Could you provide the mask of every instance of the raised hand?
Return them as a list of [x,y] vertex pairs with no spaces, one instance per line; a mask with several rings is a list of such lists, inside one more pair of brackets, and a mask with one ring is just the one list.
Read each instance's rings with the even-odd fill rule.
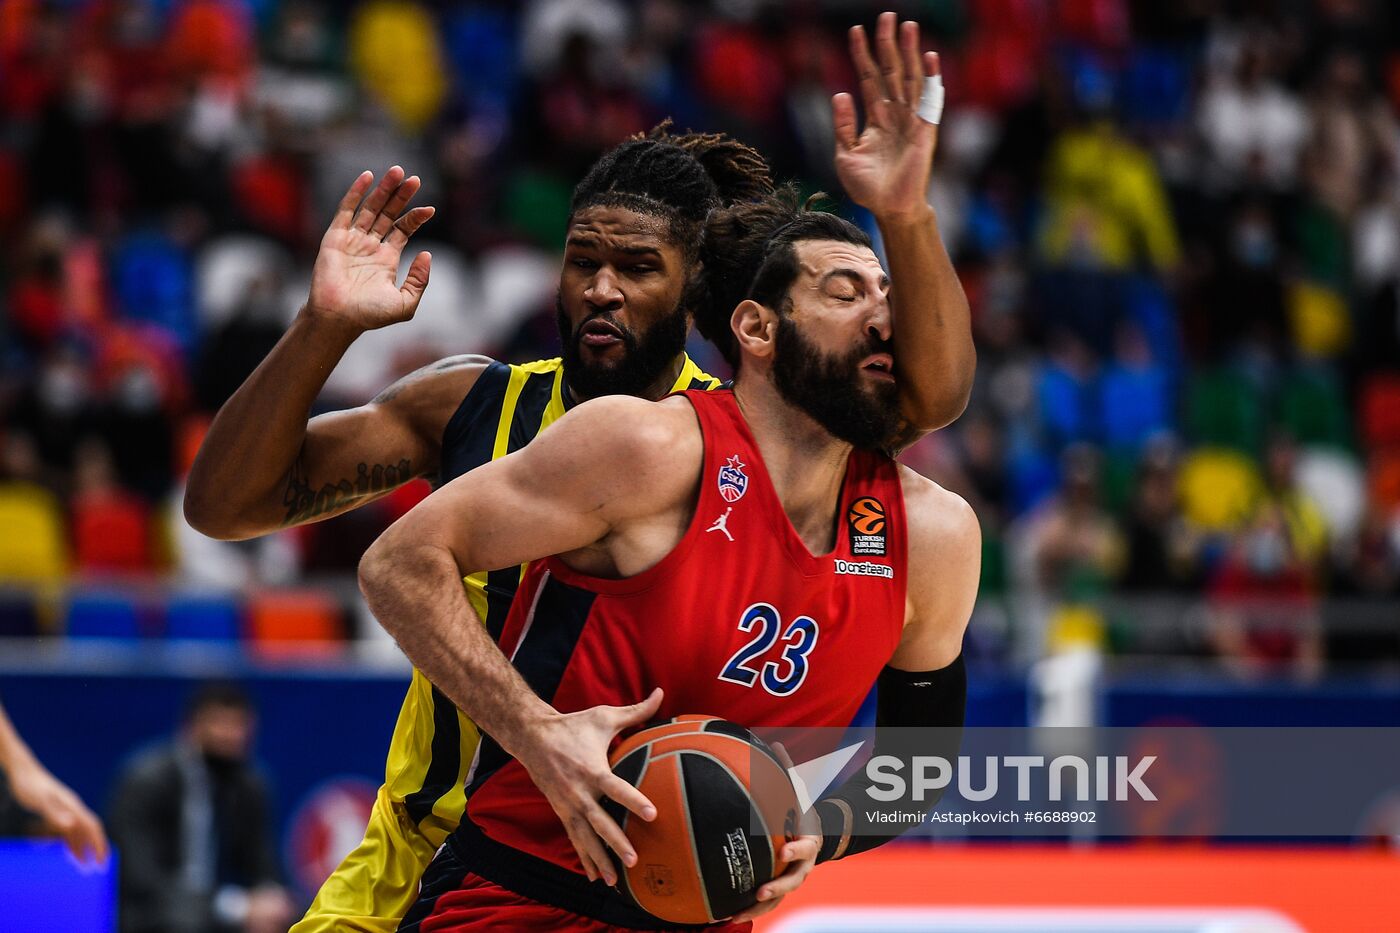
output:
[[887,11],[879,17],[876,34],[876,56],[872,56],[864,27],[856,26],[849,31],[850,49],[865,112],[865,128],[857,133],[856,106],[850,93],[836,94],[831,103],[836,141],[835,170],[848,196],[881,219],[912,215],[926,207],[929,177],[938,136],[938,127],[920,117],[917,112],[924,89],[925,78],[939,74],[939,59],[936,52],[919,53],[919,25],[909,20],[900,25],[896,36],[896,14]]
[[628,867],[636,863],[637,855],[617,822],[603,808],[599,799],[607,796],[644,820],[655,819],[655,806],[634,786],[612,773],[607,754],[611,741],[621,730],[648,722],[660,707],[662,692],[659,687],[643,702],[623,707],[601,705],[574,713],[559,715],[536,732],[527,748],[516,755],[559,817],[590,881],[602,877],[610,886],[618,883],[615,868],[603,845],[611,847]]
[[402,287],[396,283],[400,256],[411,235],[435,213],[431,206],[406,208],[422,184],[417,176],[405,178],[403,168],[394,165],[366,197],[375,179],[370,171],[363,172],[347,190],[323,239],[313,268],[311,291],[307,313],[359,332],[410,319],[417,308],[429,280],[431,254],[420,251],[411,264]]

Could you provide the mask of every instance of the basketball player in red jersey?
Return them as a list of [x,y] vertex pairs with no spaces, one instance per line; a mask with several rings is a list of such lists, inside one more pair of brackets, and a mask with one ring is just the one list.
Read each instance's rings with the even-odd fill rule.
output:
[[[216,538],[238,539],[327,518],[367,503],[421,474],[443,482],[526,444],[580,400],[614,392],[657,399],[676,389],[714,383],[683,352],[688,317],[707,318],[711,305],[728,314],[751,279],[719,245],[702,264],[693,250],[710,207],[752,200],[773,189],[766,164],[752,149],[716,134],[654,133],[605,154],[575,191],[559,284],[563,359],[509,366],[477,356],[459,356],[430,365],[400,380],[364,406],[307,419],[315,397],[350,343],[412,316],[428,283],[431,257],[419,253],[401,286],[396,276],[404,248],[433,211],[412,205],[420,183],[395,166],[376,186],[367,172],[350,187],[321,243],[308,303],[276,348],[221,410],[203,444],[189,481],[185,510],[192,526]],[[861,30],[853,34],[852,55],[867,95],[889,111],[890,120],[837,152],[838,174],[851,197],[875,213],[891,260],[910,296],[895,324],[895,342],[906,368],[898,385],[907,441],[954,419],[965,404],[974,365],[967,304],[930,215],[885,210],[897,201],[862,198],[880,193],[868,180],[909,175],[899,165],[913,165],[921,205],[933,146],[932,131],[905,138],[898,119],[917,94],[921,72],[912,23],[897,40],[893,13],[881,18],[873,55]],[[331,877],[296,933],[345,929],[393,931],[414,895],[416,879],[464,812],[463,778],[477,750],[477,728],[416,671],[391,741],[385,776],[364,841]],[[493,636],[499,633],[520,578],[520,569],[496,567],[467,576],[468,595]],[[890,96],[879,89],[881,72],[901,76]],[[725,270],[700,289],[702,266]]]
[[[847,726],[873,683],[880,682],[881,707],[932,686],[961,710],[961,639],[975,597],[980,549],[977,521],[963,500],[891,461],[885,453],[897,429],[898,368],[892,354],[891,283],[862,232],[829,214],[795,214],[763,243],[758,273],[730,317],[727,334],[707,328],[737,365],[735,389],[650,401],[615,396],[582,405],[524,450],[458,478],[397,523],[365,554],[360,581],[372,608],[418,666],[488,733],[470,770],[467,815],[425,876],[422,896],[405,929],[659,929],[608,889],[617,879],[603,844],[631,866],[636,854],[598,800],[608,796],[644,820],[655,816],[649,800],[608,771],[607,746],[619,730],[659,717],[702,712],[754,726]],[[804,878],[821,853],[834,858],[868,847],[853,842],[850,806],[818,804],[822,832],[787,844],[788,870],[759,891],[760,905],[735,919],[736,925],[773,906]],[[455,580],[466,570],[533,561],[498,643],[482,629]],[[878,203],[885,217],[921,214],[927,162],[873,175],[856,200]],[[885,84],[883,98],[862,82],[871,127],[899,119],[903,139],[926,142],[932,127],[915,125],[909,97]],[[860,148],[850,99],[836,100],[838,142],[845,155]],[[917,717],[899,724],[949,724]],[[894,280],[905,281],[891,252]]]

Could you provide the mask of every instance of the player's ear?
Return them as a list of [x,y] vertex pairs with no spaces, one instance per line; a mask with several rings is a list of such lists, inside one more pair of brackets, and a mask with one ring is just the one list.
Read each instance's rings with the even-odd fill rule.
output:
[[731,318],[731,326],[740,350],[761,358],[772,355],[774,340],[777,330],[777,312],[758,302],[747,298],[736,307]]

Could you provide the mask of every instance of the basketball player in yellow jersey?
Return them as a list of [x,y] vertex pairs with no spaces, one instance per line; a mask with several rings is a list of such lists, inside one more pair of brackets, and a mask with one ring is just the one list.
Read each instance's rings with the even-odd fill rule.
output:
[[[578,401],[599,395],[629,394],[655,400],[675,390],[719,384],[684,355],[684,341],[693,311],[709,302],[732,303],[749,281],[707,281],[699,254],[707,216],[718,206],[773,197],[768,167],[756,152],[722,135],[675,134],[661,128],[605,154],[574,192],[558,290],[563,358],[510,367],[478,356],[453,357],[411,373],[362,407],[307,419],[312,403],[347,347],[365,332],[411,318],[428,283],[431,257],[420,252],[401,286],[395,280],[402,250],[433,209],[409,206],[420,184],[394,166],[376,186],[366,172],[348,189],[320,246],[308,302],[277,346],[218,414],[190,474],[184,510],[193,527],[216,538],[241,539],[347,512],[420,475],[443,482],[521,447]],[[393,735],[385,775],[363,842],[328,880],[296,933],[326,930],[393,931],[415,897],[421,872],[464,811],[463,778],[476,749],[476,727],[416,671]],[[961,413],[971,384],[974,361],[966,299],[944,252],[931,211],[917,218],[877,216],[890,257],[907,257],[893,333],[902,362],[900,393],[906,440],[942,426]],[[882,18],[873,59],[862,33],[853,34],[853,54],[864,88],[877,88],[881,73],[913,75],[886,103],[892,109],[919,91],[917,34],[908,23],[897,41],[891,13]],[[836,158],[842,182],[894,170],[900,160],[931,158],[931,151],[911,155],[908,141],[877,126]],[[468,597],[489,630],[500,626],[520,578],[519,567],[467,578]],[[722,252],[725,234],[710,231],[706,253]]]

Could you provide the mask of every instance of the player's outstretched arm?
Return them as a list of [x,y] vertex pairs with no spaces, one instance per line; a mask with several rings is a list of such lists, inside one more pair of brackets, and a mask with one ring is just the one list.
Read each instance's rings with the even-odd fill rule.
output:
[[534,693],[491,638],[470,606],[460,581],[463,575],[476,570],[509,566],[557,554],[588,572],[630,576],[659,559],[674,541],[659,540],[690,506],[701,463],[700,437],[690,405],[679,398],[655,404],[619,395],[582,404],[521,451],[482,466],[449,483],[394,524],[369,548],[360,564],[360,586],[374,614],[423,673],[527,769],[561,819],[588,876],[616,884],[616,873],[604,850],[604,840],[629,865],[635,864],[635,850],[597,801],[607,795],[646,820],[655,817],[654,808],[639,791],[610,773],[607,746],[620,729],[647,721],[659,707],[660,691],[631,707],[602,707],[561,715]]
[[904,424],[896,445],[900,447],[955,420],[967,406],[976,364],[968,302],[940,236],[937,219],[928,201],[928,190],[939,127],[925,118],[933,102],[924,100],[925,80],[940,74],[937,53],[920,55],[917,23],[901,23],[896,36],[896,14],[886,12],[879,17],[873,56],[863,27],[857,26],[850,31],[850,46],[865,115],[865,126],[858,134],[855,102],[850,94],[838,94],[831,101],[836,141],[835,168],[848,197],[874,214],[883,239],[892,287],[895,354]]
[[11,724],[4,710],[0,706],[0,770],[4,771],[15,799],[25,808],[40,817],[47,828],[61,836],[74,856],[81,861],[105,862],[108,854],[108,841],[99,820],[72,790],[58,780],[39,762]]
[[481,367],[466,359],[454,368],[422,370],[393,385],[367,406],[307,421],[314,400],[351,343],[366,331],[411,318],[427,285],[431,259],[426,251],[415,258],[402,285],[396,281],[399,258],[409,238],[433,213],[432,207],[407,208],[421,182],[395,165],[375,187],[372,173],[364,172],[348,190],[323,238],[314,266],[309,301],[274,349],[217,414],[190,473],[184,506],[187,519],[200,532],[223,539],[245,538],[337,514],[373,498],[435,468],[442,427]]

